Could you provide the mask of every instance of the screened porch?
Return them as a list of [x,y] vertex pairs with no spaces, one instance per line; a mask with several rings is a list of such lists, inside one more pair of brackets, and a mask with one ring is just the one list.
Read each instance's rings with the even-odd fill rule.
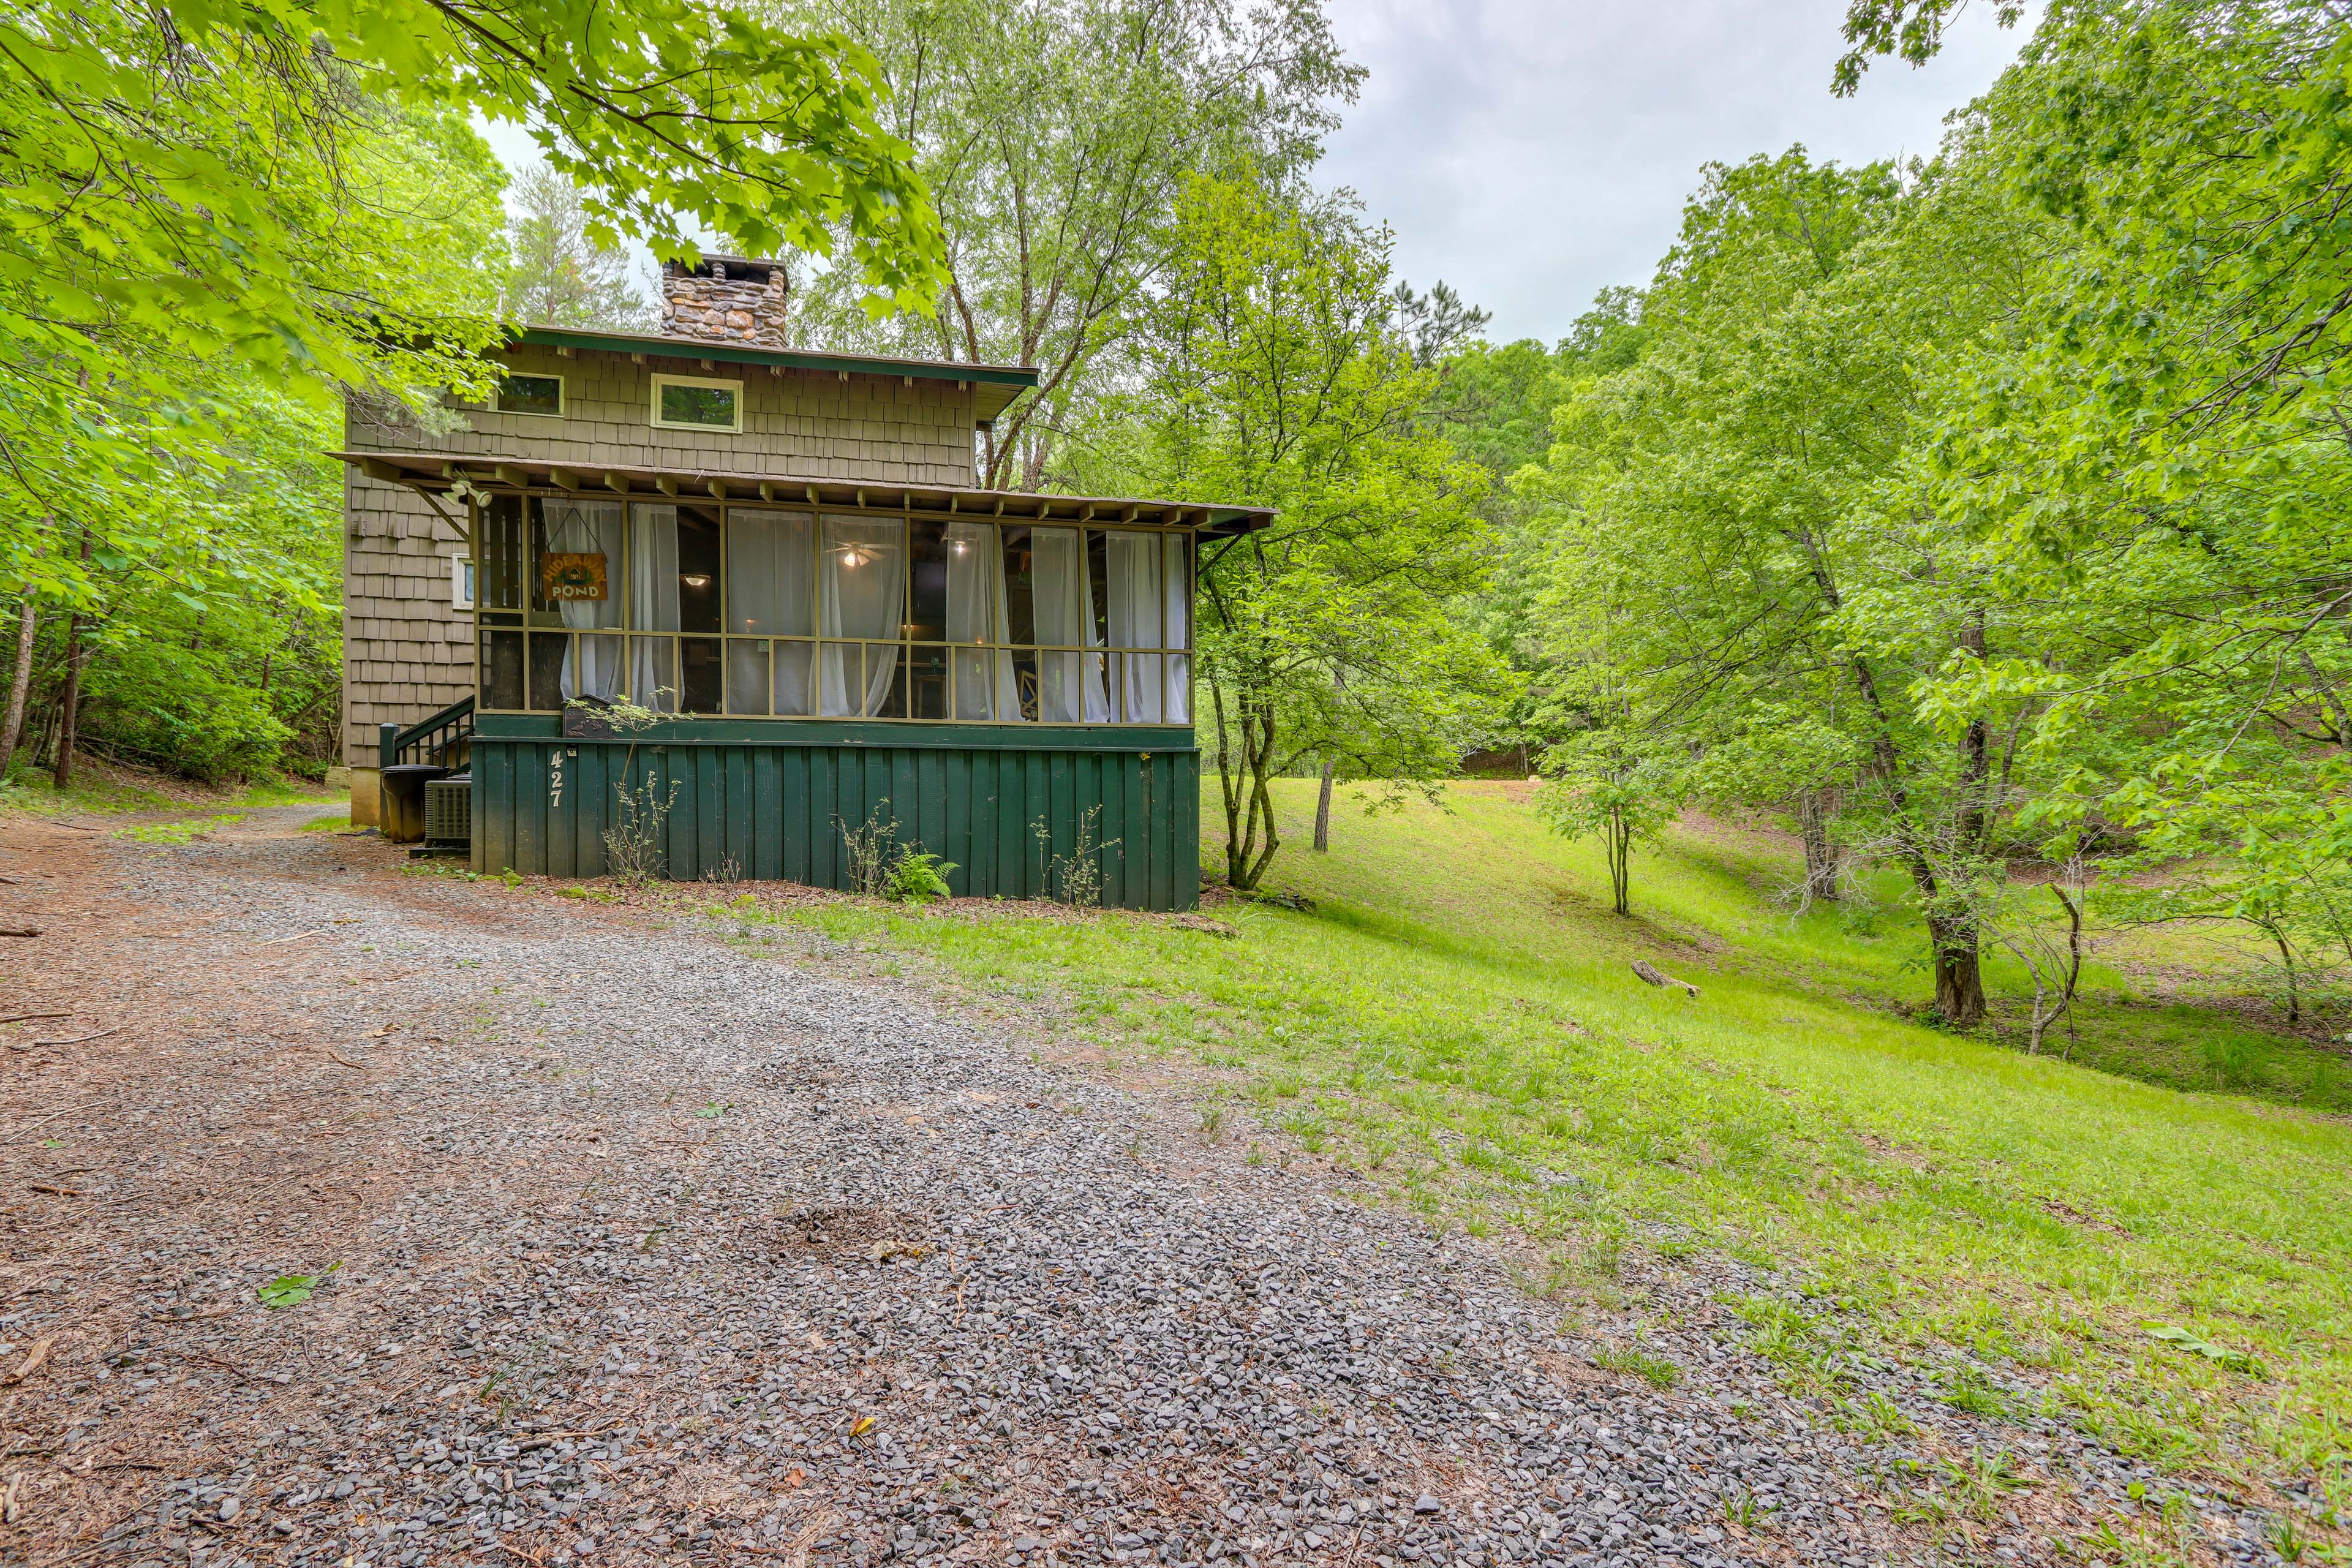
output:
[[836,719],[1019,725],[1191,725],[1194,528],[866,509],[518,493],[480,496],[474,509],[474,583],[480,712],[555,713],[576,702],[633,702],[657,712],[779,719]]

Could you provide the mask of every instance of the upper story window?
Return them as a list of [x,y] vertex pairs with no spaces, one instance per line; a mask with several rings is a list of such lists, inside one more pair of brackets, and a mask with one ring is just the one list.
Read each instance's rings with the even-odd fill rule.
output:
[[565,379],[560,374],[509,373],[502,377],[491,405],[498,413],[561,417],[565,414]]
[[740,433],[741,426],[742,383],[736,381],[678,377],[657,374],[652,377],[652,422],[656,426]]

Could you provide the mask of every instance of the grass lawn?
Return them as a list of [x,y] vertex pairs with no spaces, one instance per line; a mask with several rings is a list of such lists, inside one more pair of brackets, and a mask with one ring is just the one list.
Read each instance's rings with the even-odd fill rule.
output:
[[[2119,971],[2101,967],[2076,1062],[1916,1026],[1889,1005],[1925,994],[1916,940],[1898,912],[1819,908],[1794,921],[1768,897],[1788,868],[1769,840],[1705,826],[1636,861],[1633,920],[1610,916],[1597,847],[1550,837],[1512,784],[1456,784],[1446,810],[1339,811],[1330,855],[1307,850],[1311,784],[1281,791],[1285,847],[1269,881],[1316,900],[1312,913],[1255,905],[1220,910],[1234,938],[1141,916],[1060,921],[968,906],[926,913],[843,900],[780,910],[841,940],[933,963],[963,986],[1030,1008],[1039,1001],[1118,1054],[1169,1053],[1222,1070],[1223,1092],[1255,1105],[1263,1158],[1323,1152],[1446,1224],[1516,1227],[1547,1251],[1564,1287],[1608,1294],[1629,1255],[1707,1247],[1777,1268],[1804,1286],[1808,1311],[1762,1294],[1740,1306],[1791,1383],[1836,1406],[1852,1354],[1893,1352],[1944,1369],[1949,1398],[1989,1412],[2021,1395],[2164,1466],[2250,1483],[2315,1478],[2338,1508],[2352,1503],[2352,1123],[2309,1107],[2345,1104],[2325,1053],[2211,1009],[2155,1005]],[[1626,967],[1635,955],[1698,982],[1700,999],[1643,986]],[[2209,1090],[2230,1065],[2269,1100]],[[1991,1380],[1949,1355],[1956,1346],[1982,1358]],[[1234,1121],[1212,1099],[1202,1123]]]
[[100,814],[226,812],[341,801],[341,794],[307,780],[280,778],[227,786],[211,786],[112,764],[78,753],[74,784],[66,792],[58,792],[47,773],[19,765],[0,784],[0,811],[16,810],[41,814],[64,812]]

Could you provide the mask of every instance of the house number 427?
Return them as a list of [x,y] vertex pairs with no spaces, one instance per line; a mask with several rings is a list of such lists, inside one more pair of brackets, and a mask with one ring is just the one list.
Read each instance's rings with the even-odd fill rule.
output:
[[550,802],[551,807],[560,808],[564,786],[563,764],[564,753],[559,751],[551,753],[550,761]]

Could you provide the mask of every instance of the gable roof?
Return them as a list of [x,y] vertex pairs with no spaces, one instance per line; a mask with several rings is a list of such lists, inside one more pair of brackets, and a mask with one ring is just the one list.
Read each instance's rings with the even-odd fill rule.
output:
[[975,395],[975,417],[984,423],[992,420],[1020,394],[1037,385],[1040,373],[1034,368],[774,349],[678,335],[628,333],[551,326],[521,325],[511,329],[511,343],[569,349],[842,374],[892,376],[919,381],[967,384]]

